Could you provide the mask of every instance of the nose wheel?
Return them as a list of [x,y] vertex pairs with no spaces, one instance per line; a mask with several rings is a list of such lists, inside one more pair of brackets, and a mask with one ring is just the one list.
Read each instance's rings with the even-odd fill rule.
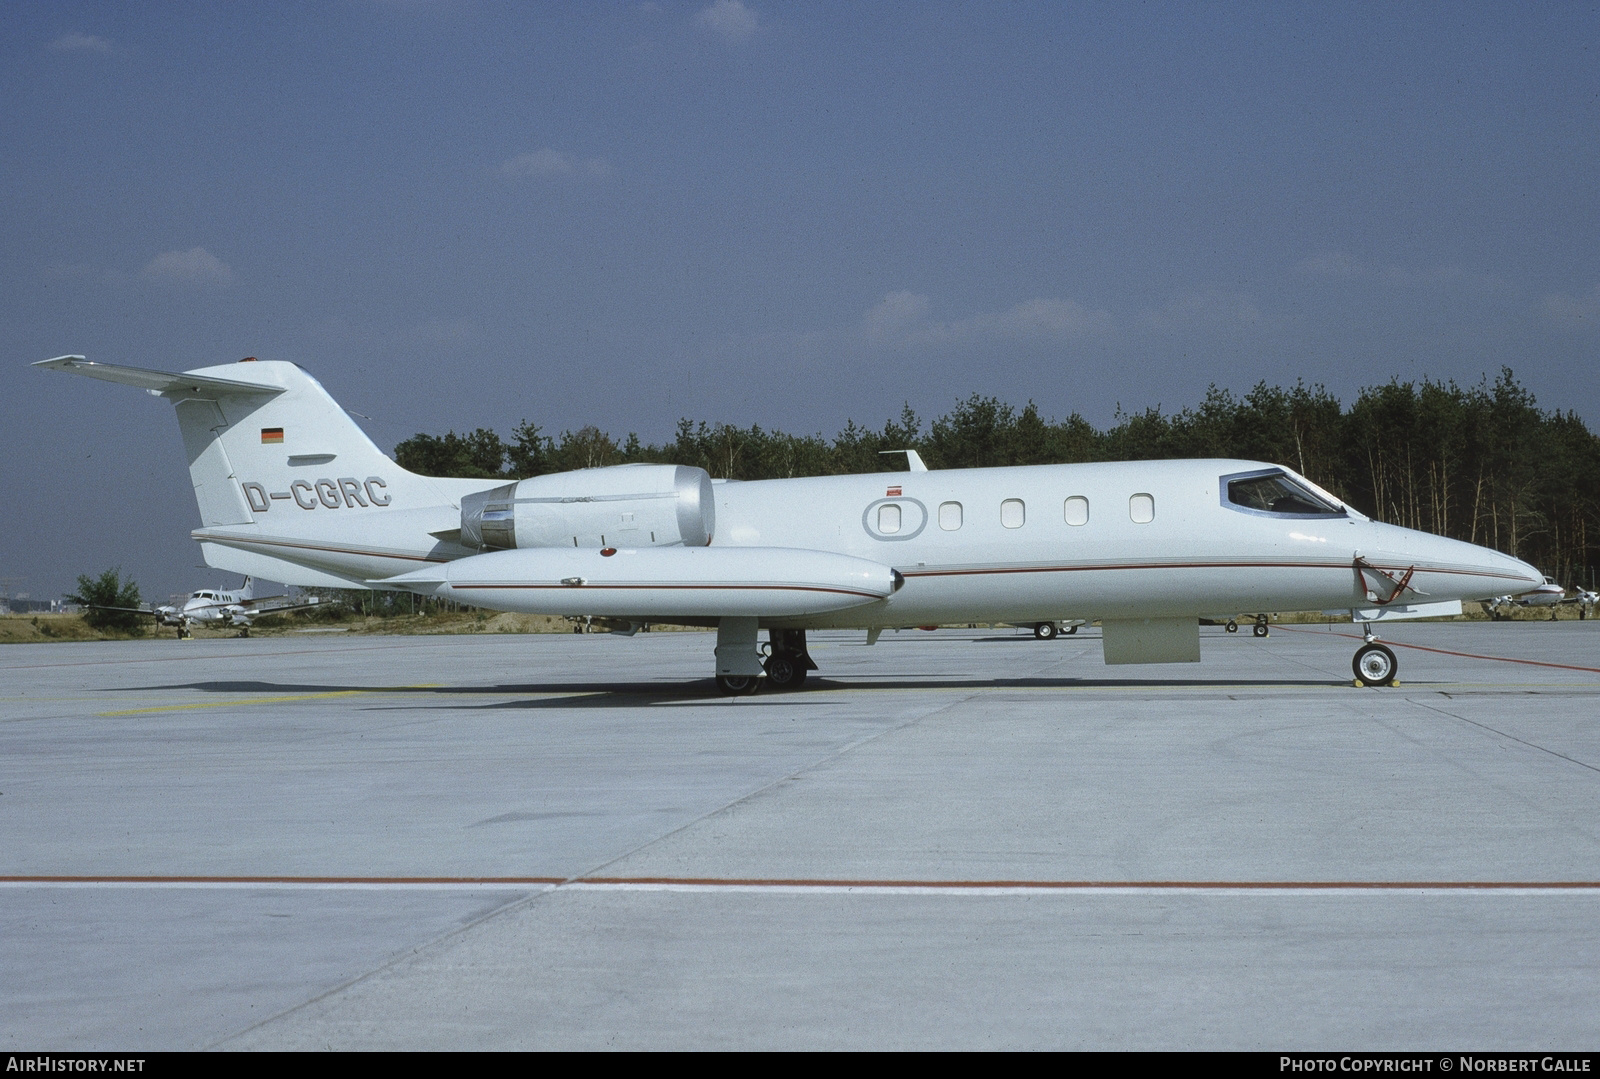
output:
[[1369,686],[1389,686],[1394,684],[1398,669],[1398,662],[1393,652],[1383,644],[1369,643],[1357,651],[1353,660],[1352,667],[1358,684]]

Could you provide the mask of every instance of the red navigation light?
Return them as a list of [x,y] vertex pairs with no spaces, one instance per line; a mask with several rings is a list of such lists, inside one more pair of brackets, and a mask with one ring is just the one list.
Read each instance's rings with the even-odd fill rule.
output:
[[600,554],[605,557],[609,557],[614,555],[617,553],[617,549],[612,547],[608,547],[601,549]]

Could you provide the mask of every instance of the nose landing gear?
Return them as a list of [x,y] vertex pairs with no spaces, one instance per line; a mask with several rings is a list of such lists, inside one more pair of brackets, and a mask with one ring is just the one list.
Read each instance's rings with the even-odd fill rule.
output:
[[1398,662],[1393,652],[1385,646],[1374,641],[1369,637],[1368,642],[1356,652],[1352,664],[1357,686],[1393,686],[1398,670]]

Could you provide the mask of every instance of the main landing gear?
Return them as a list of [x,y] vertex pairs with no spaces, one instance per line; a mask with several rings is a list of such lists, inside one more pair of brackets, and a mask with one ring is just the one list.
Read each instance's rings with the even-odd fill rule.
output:
[[756,676],[735,676],[717,675],[715,680],[719,692],[727,696],[753,695],[759,688],[761,679]]
[[1056,624],[1048,621],[1036,624],[1033,631],[1035,638],[1042,640],[1052,640],[1056,638],[1058,631]]
[[804,684],[810,671],[818,668],[807,652],[806,634],[803,629],[769,629],[769,641],[759,652],[756,647],[756,619],[730,618],[722,620],[718,633],[716,684],[719,692],[728,696],[750,695],[759,691],[764,683],[768,689],[783,690],[798,689]]
[[810,671],[818,668],[807,652],[805,630],[774,629],[769,631],[769,653],[763,664],[766,673],[768,685],[775,689],[783,690],[800,688],[805,682]]
[[[1252,632],[1255,637],[1266,637],[1270,634],[1269,621],[1268,615],[1264,613],[1256,614]],[[1239,629],[1239,621],[1230,618],[1224,625],[1225,633],[1237,633]]]

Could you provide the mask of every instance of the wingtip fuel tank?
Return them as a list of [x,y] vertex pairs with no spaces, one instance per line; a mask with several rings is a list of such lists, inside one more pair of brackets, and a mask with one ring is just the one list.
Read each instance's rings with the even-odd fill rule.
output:
[[778,548],[672,547],[644,548],[535,548],[489,552],[383,580],[380,585],[502,610],[551,615],[585,615],[655,619],[745,616],[780,618],[828,613],[882,601],[895,592],[904,578],[889,566],[862,558],[828,552]]

